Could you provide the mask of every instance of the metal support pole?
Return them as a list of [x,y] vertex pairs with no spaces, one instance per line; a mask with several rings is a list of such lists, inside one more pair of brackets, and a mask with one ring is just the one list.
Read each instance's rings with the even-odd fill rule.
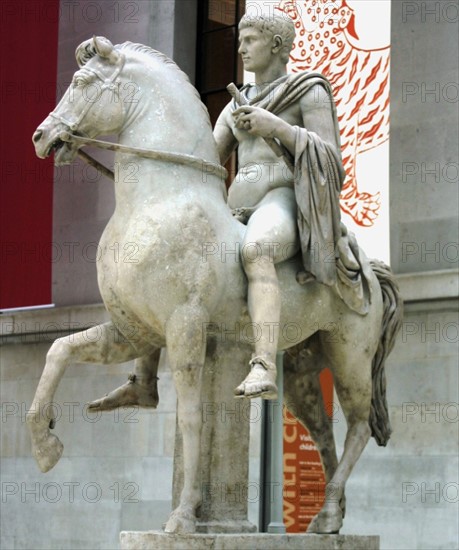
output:
[[278,396],[278,400],[270,400],[268,406],[268,429],[267,431],[269,440],[266,448],[270,456],[267,462],[270,466],[269,495],[269,515],[270,521],[266,532],[271,533],[281,534],[286,532],[286,528],[283,522],[283,356],[283,352],[278,352],[276,357]]

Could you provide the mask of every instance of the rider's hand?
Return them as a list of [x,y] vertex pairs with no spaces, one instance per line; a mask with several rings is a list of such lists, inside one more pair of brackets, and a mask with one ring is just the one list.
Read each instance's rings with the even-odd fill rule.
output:
[[276,134],[276,130],[281,122],[279,118],[268,111],[264,109],[252,106],[242,106],[233,112],[232,114],[235,119],[235,124],[236,128],[245,130],[252,135],[257,135],[266,138],[273,138]]

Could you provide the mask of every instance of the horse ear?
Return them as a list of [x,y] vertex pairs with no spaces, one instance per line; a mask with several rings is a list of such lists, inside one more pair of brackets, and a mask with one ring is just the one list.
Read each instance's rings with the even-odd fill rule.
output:
[[81,43],[77,48],[75,54],[76,59],[79,67],[83,67],[90,59],[96,55],[96,51],[95,51],[92,38]]
[[94,47],[94,50],[101,58],[106,59],[110,62],[114,64],[121,58],[120,54],[115,50],[114,46],[111,41],[104,37],[99,37],[93,36],[92,42]]
[[93,36],[93,39],[92,39],[95,51],[100,57],[105,58],[109,58],[114,48],[113,44],[105,37],[99,37]]

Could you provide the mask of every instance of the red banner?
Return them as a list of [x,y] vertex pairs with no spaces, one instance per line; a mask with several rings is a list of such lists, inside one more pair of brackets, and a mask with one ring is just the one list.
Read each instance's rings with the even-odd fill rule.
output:
[[31,137],[37,126],[55,106],[59,13],[59,0],[29,0],[23,3],[12,0],[3,0],[0,4],[0,17],[2,30],[0,47],[2,59],[0,65],[1,96],[0,109],[1,114],[0,193],[0,309],[7,308],[49,304],[51,299],[53,165],[51,159],[44,161],[36,158]]

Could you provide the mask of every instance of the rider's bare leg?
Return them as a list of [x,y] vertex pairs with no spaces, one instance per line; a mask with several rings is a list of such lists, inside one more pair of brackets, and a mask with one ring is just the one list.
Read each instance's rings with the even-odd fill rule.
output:
[[266,399],[275,399],[277,395],[276,377],[277,373],[275,364],[280,330],[280,293],[275,264],[293,256],[298,249],[298,242],[295,213],[295,202],[293,191],[288,188],[278,188],[270,192],[265,198],[250,219],[248,225],[241,253],[245,271],[248,278],[248,307],[256,336],[254,357],[250,363],[251,371],[245,379],[235,390],[235,397],[262,397]]
[[[261,396],[268,400],[277,398],[276,373],[275,363],[279,334],[280,299],[279,288],[274,263],[268,258],[262,257],[259,262],[250,265],[246,270],[249,281],[248,308],[257,338],[255,345],[255,354],[250,364],[251,372],[244,381],[235,390],[236,396],[251,397]],[[269,295],[269,300],[265,299]]]
[[135,366],[134,373],[130,374],[126,383],[111,392],[105,396],[88,404],[88,412],[109,411],[119,407],[136,406],[146,408],[156,408],[159,402],[157,383],[158,378],[157,374],[161,349],[159,348],[154,350],[151,354],[140,357],[135,360]]

